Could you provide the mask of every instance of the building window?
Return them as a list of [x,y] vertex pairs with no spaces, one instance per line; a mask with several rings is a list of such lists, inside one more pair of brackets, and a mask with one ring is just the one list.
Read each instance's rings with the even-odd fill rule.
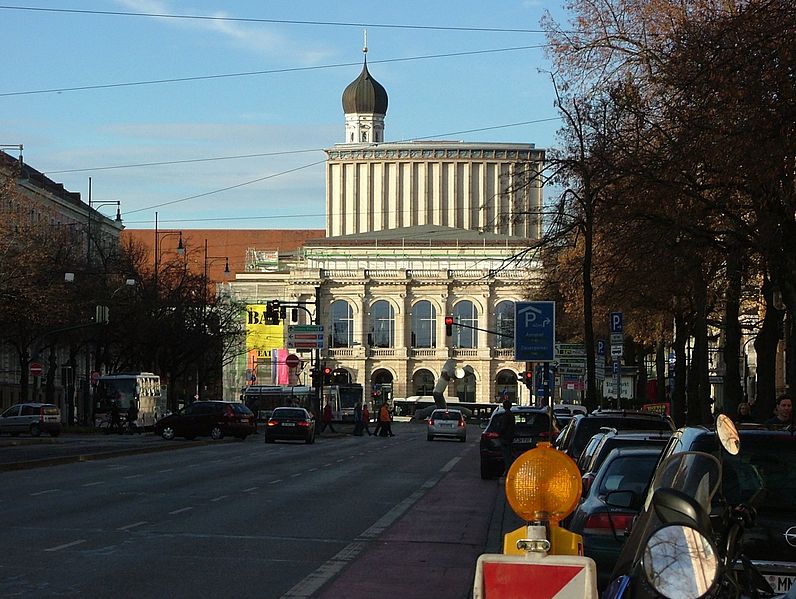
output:
[[428,396],[432,395],[435,383],[435,379],[433,374],[429,371],[424,369],[422,370],[418,370],[413,376],[412,380],[413,384],[414,394],[420,396]]
[[349,303],[344,300],[336,300],[331,304],[330,317],[331,331],[330,348],[353,347],[353,312]]
[[456,379],[454,384],[455,388],[454,393],[460,402],[476,402],[476,383],[475,376],[472,372],[468,372],[462,379]]
[[460,348],[476,348],[478,340],[477,330],[478,324],[478,315],[474,304],[468,300],[464,300],[457,303],[454,307],[453,312],[454,322],[465,326],[454,326],[452,338],[454,346]]
[[495,340],[494,347],[498,349],[510,349],[514,347],[514,332],[515,304],[511,301],[503,301],[498,303],[495,310],[496,320],[496,332],[500,334],[495,336]]
[[413,306],[412,315],[412,322],[411,347],[416,348],[436,348],[436,310],[430,301],[423,300],[418,302]]
[[497,375],[495,383],[495,391],[496,395],[494,399],[495,402],[501,402],[507,399],[514,403],[518,403],[518,376],[515,372],[508,370],[502,370]]
[[395,323],[393,306],[387,300],[380,300],[371,305],[371,333],[370,346],[378,348],[390,348],[394,347],[394,337]]

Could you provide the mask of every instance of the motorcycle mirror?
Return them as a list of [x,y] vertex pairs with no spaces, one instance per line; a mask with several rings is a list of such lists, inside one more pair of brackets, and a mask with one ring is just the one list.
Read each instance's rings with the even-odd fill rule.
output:
[[724,414],[718,414],[716,421],[716,430],[721,444],[728,453],[732,455],[737,455],[740,450],[740,440],[738,432],[734,424],[730,418]]
[[699,599],[709,593],[718,580],[719,564],[717,553],[712,543],[695,528],[679,525],[668,525],[661,528],[651,535],[645,545],[642,561],[643,569],[646,579],[656,592],[670,599]]

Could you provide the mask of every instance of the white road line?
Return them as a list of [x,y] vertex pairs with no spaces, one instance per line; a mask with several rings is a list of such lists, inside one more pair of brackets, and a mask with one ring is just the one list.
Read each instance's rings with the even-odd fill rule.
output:
[[298,472],[300,473],[295,473],[291,475],[291,479],[292,478],[298,477],[302,475],[302,473]]
[[174,515],[192,510],[194,508],[192,507],[185,507],[169,512],[170,515]]
[[49,548],[44,550],[44,551],[48,552],[52,552],[56,551],[77,545],[81,544],[86,542],[85,538],[80,540],[77,540],[72,542]]
[[158,470],[158,473],[164,473],[173,471],[173,469],[172,468],[168,468],[166,469]]
[[84,487],[89,487],[104,484],[104,481],[95,481],[97,482],[88,483],[81,485]]
[[245,489],[243,489],[242,492],[246,493],[254,491],[258,489],[259,487],[256,486]]
[[332,463],[328,463],[323,465],[323,468],[325,468],[329,467],[333,465]]
[[451,469],[460,461],[461,457],[458,457],[451,459],[448,463],[443,466],[440,471],[443,472],[450,472]]
[[147,521],[141,521],[121,527],[117,528],[117,530],[122,531],[128,530],[142,525],[147,524]]
[[45,490],[33,493],[30,493],[30,496],[36,496],[40,495],[53,493],[58,492],[61,490],[59,489],[47,489],[49,490]]
[[337,463],[341,463],[341,462],[345,461],[345,458],[341,458],[336,460]]
[[276,479],[278,480],[271,481],[267,484],[276,484],[284,481],[282,480],[284,479]]
[[318,468],[312,468],[307,472],[314,472],[318,470]]
[[224,460],[220,459],[214,459],[216,460],[211,460],[207,463],[220,463]]
[[220,501],[229,497],[228,495],[224,495],[212,499],[209,501],[213,502],[217,502]]
[[126,479],[131,479],[141,477],[144,475],[142,474],[137,474],[133,475],[129,475],[124,477]]

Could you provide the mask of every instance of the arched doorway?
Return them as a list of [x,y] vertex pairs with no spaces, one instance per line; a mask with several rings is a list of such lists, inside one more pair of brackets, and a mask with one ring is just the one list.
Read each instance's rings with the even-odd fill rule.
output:
[[424,369],[420,369],[413,374],[412,382],[413,395],[422,396],[428,396],[432,395],[435,383],[435,377],[431,371]]
[[495,384],[495,397],[492,401],[501,402],[506,399],[511,400],[514,404],[518,403],[518,386],[519,382],[516,373],[510,370],[503,370],[497,373]]
[[372,396],[374,404],[380,403],[383,399],[387,399],[388,403],[392,401],[393,393],[393,383],[394,379],[393,375],[389,370],[383,369],[376,369],[371,376],[371,382]]

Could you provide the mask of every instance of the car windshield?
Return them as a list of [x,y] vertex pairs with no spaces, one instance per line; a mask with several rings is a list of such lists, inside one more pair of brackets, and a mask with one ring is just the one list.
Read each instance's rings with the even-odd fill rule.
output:
[[641,496],[644,491],[659,457],[655,455],[632,455],[618,457],[606,463],[598,491],[598,495],[604,495],[612,491],[632,491]]
[[[540,411],[533,411],[523,410],[521,411],[514,411],[515,423],[515,437],[532,434],[536,435],[549,430],[550,422],[547,413]],[[496,413],[490,422],[489,429],[496,428],[501,418],[504,411],[500,409],[500,412]]]
[[244,404],[234,403],[233,402],[232,407],[235,412],[242,415],[252,415],[252,412]]
[[583,417],[578,423],[575,436],[572,440],[572,446],[571,455],[579,456],[591,437],[605,427],[609,427],[619,430],[633,429],[638,430],[647,430],[672,431],[672,427],[667,420],[654,418],[637,418],[630,416],[618,416]]
[[303,419],[307,418],[304,410],[300,409],[276,409],[272,414],[272,418],[278,420]]
[[457,421],[461,419],[461,413],[454,411],[444,411],[440,410],[438,411],[434,411],[431,416],[431,419],[436,420],[450,420]]

